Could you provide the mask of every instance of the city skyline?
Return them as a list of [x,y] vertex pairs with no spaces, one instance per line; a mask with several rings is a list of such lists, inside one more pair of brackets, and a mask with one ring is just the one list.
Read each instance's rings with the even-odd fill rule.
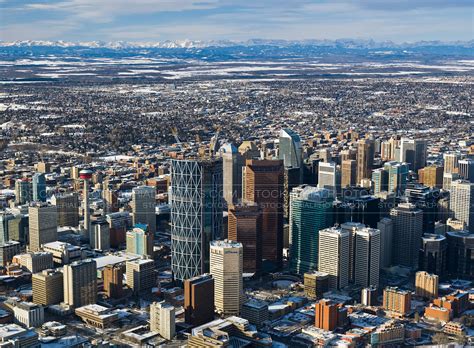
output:
[[265,0],[254,2],[231,0],[0,0],[0,346],[5,347],[283,347],[335,347],[358,348],[474,346],[474,124],[473,117],[474,73],[473,6],[467,1],[416,0],[319,0]]

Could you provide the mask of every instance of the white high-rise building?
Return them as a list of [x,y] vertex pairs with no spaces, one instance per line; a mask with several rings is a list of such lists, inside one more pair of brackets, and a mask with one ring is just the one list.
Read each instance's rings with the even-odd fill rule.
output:
[[474,233],[474,184],[464,180],[459,180],[452,183],[451,188],[450,205],[450,209],[453,213],[455,219],[464,223],[465,223],[466,227],[469,232]]
[[40,305],[30,302],[19,302],[13,309],[14,313],[15,323],[20,324],[27,328],[33,327],[37,327],[41,326],[44,322],[44,306]]
[[365,287],[374,286],[378,286],[379,282],[380,262],[380,253],[381,235],[379,230],[370,228],[364,228],[362,229],[357,229],[355,233],[354,243],[355,245],[354,251],[355,250],[353,263],[354,267],[354,284]]
[[443,176],[443,184],[442,188],[445,190],[451,190],[451,187],[452,183],[459,179],[460,177],[458,173],[444,173]]
[[132,289],[134,293],[139,293],[140,291],[147,290],[151,289],[156,284],[155,271],[155,265],[154,260],[150,259],[137,259],[135,260],[131,260],[126,262],[126,284]]
[[84,218],[83,223],[83,227],[87,236],[89,236],[91,228],[90,212],[89,201],[89,182],[92,177],[92,171],[87,169],[86,169],[79,171],[79,176],[81,180],[83,180],[84,185],[83,188],[83,216]]
[[457,153],[445,153],[443,154],[444,168],[444,172],[445,174],[456,173],[458,172],[458,162],[461,157],[461,155]]
[[46,269],[52,268],[54,267],[53,262],[53,257],[52,253],[48,252],[30,252],[21,254],[14,256],[19,264],[27,269],[32,273],[36,273]]
[[150,331],[154,332],[158,332],[164,339],[171,340],[175,335],[175,307],[163,301],[161,302],[153,302],[150,306]]
[[91,224],[90,241],[90,245],[92,249],[98,250],[105,251],[110,249],[110,230],[108,222],[104,220],[102,221],[96,221]]
[[336,194],[340,191],[341,183],[341,175],[340,168],[333,162],[325,163],[327,162],[319,162],[318,175],[318,188],[325,188],[331,191]]
[[339,228],[333,227],[319,231],[318,271],[327,273],[329,276],[329,289],[340,289],[346,287],[349,282],[349,250],[350,234],[347,230],[343,230]]
[[243,280],[242,276],[243,270],[243,247],[241,243],[226,240],[222,241],[212,241],[210,247],[210,272],[214,279],[214,301],[216,312],[226,315],[239,315],[243,301]]
[[56,206],[49,205],[45,203],[36,203],[32,203],[28,210],[29,216],[29,251],[39,251],[43,244],[57,241],[58,234],[57,233],[57,213]]
[[156,231],[156,214],[155,210],[156,202],[155,200],[156,190],[154,187],[144,186],[140,186],[132,189],[132,200],[131,204],[132,210],[133,224],[144,224],[148,225],[148,231],[153,235]]

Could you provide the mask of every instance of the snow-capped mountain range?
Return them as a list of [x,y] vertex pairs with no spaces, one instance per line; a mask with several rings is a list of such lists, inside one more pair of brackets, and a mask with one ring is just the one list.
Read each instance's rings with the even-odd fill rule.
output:
[[55,47],[70,48],[74,47],[119,49],[155,48],[182,49],[195,49],[211,47],[255,46],[275,46],[279,47],[300,46],[318,46],[363,49],[392,48],[411,48],[431,46],[433,47],[446,46],[452,46],[468,48],[474,48],[474,40],[468,41],[443,42],[441,41],[423,41],[411,43],[395,43],[391,41],[384,41],[380,42],[372,40],[349,39],[331,40],[298,40],[296,41],[253,39],[245,41],[215,40],[208,41],[194,40],[182,40],[155,42],[138,42],[116,41],[112,42],[96,41],[79,42],[59,41],[37,41],[33,40],[15,41],[0,41],[0,47]]

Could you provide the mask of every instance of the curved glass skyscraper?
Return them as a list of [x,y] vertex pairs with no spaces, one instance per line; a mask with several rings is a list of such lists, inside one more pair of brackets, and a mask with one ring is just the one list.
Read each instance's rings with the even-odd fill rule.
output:
[[319,231],[331,226],[333,222],[332,210],[333,196],[333,192],[323,188],[317,188],[307,185],[303,185],[296,188],[291,192],[290,219],[291,246],[290,249],[290,268],[293,273],[303,274],[311,270],[315,270],[318,262],[318,251]]
[[285,129],[280,130],[279,141],[279,159],[284,161],[284,166],[287,167],[297,168],[301,168],[302,164],[302,152],[301,139],[297,133],[288,128],[283,128]]

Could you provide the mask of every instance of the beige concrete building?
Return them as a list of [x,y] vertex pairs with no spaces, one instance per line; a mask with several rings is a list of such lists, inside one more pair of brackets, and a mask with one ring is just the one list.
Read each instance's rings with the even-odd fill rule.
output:
[[118,313],[112,313],[110,308],[105,307],[95,304],[90,304],[75,309],[75,314],[81,318],[86,324],[95,328],[103,329],[111,326],[118,318]]
[[39,162],[36,164],[36,168],[37,172],[44,173],[49,173],[51,169],[51,164],[47,162]]
[[448,231],[464,231],[466,228],[466,223],[462,221],[457,220],[452,218],[448,218],[446,222],[446,225],[448,229]]
[[171,305],[163,301],[164,302],[153,302],[150,306],[150,331],[156,332],[168,340],[171,340],[175,335],[175,308]]
[[68,264],[72,262],[82,260],[82,252],[80,246],[75,246],[69,243],[56,241],[55,242],[47,243],[42,246],[43,251],[51,253],[53,257],[53,262],[57,264],[63,265]]
[[227,315],[238,315],[241,309],[243,300],[243,280],[242,276],[243,270],[243,247],[241,243],[226,240],[224,241],[215,241],[211,242],[210,251],[210,272],[214,279],[215,284],[214,289],[214,298],[215,310],[220,313]]
[[57,215],[56,206],[45,204],[47,203],[33,203],[29,208],[28,212],[29,214],[29,251],[39,251],[42,245],[46,243],[57,241]]
[[64,303],[76,308],[91,304],[95,304],[97,300],[97,271],[96,262],[91,259],[85,259],[87,260],[73,262],[72,264],[64,266],[64,276],[63,280],[64,292]]
[[319,271],[327,273],[329,276],[329,290],[335,290],[345,288],[349,283],[349,263],[350,257],[349,253],[350,247],[350,233],[346,230],[333,227],[328,229],[320,230],[319,236],[318,267]]
[[24,267],[32,273],[37,273],[42,271],[46,269],[53,268],[53,258],[52,253],[46,252],[31,252],[15,255],[14,261]]
[[135,260],[126,262],[126,270],[127,286],[131,288],[135,293],[139,292],[143,290],[148,290],[152,288],[156,283],[155,272],[155,264],[153,260],[149,259],[139,259]]
[[357,183],[357,161],[355,160],[344,160],[343,162],[342,160],[341,171],[341,187],[344,188],[348,186],[355,186]]
[[444,166],[444,173],[450,174],[451,173],[458,173],[458,169],[459,165],[458,163],[462,156],[458,153],[445,153],[443,154]]
[[415,291],[416,295],[425,298],[430,299],[438,298],[439,279],[438,275],[429,273],[424,271],[420,271],[416,273],[415,286]]
[[474,233],[474,183],[469,182],[464,180],[459,180],[451,183],[450,208],[454,215],[455,219],[464,223],[465,223],[466,228],[470,233]]
[[41,326],[44,322],[44,310],[43,306],[34,303],[28,302],[20,302],[13,308],[15,323],[22,325],[27,328],[33,327],[37,327]]
[[33,302],[38,304],[47,305],[57,304],[63,301],[64,296],[63,283],[63,273],[59,271],[51,269],[48,269],[41,272],[32,275],[32,280]]
[[394,313],[402,316],[408,314],[411,308],[411,293],[407,291],[400,289],[396,287],[388,287],[384,289],[383,296],[383,308]]

